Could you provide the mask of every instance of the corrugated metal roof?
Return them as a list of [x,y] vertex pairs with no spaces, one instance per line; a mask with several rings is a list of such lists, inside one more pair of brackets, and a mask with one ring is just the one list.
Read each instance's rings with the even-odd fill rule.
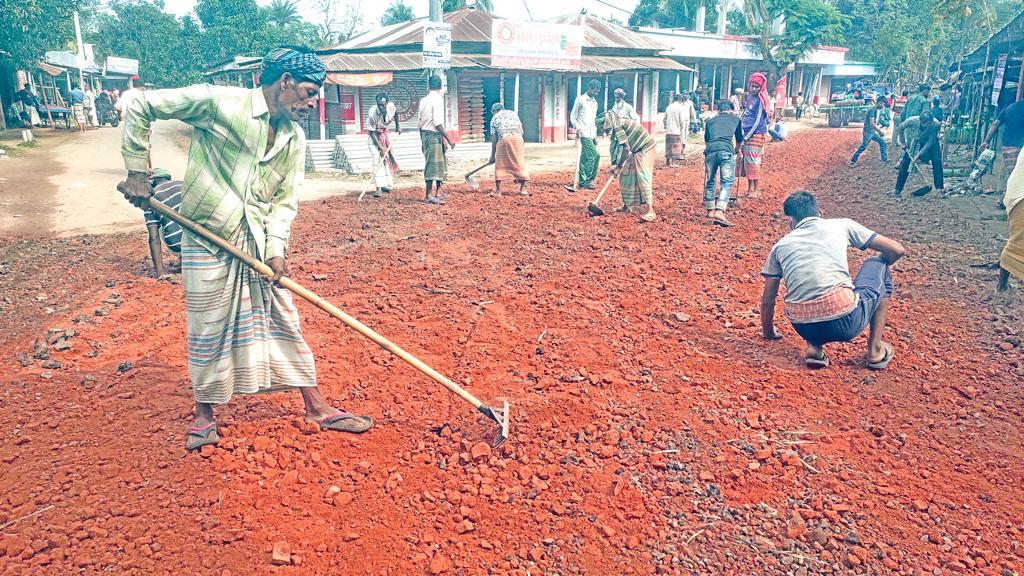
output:
[[[422,56],[420,52],[395,52],[393,53],[335,53],[322,58],[329,72],[358,72],[422,70]],[[691,71],[693,69],[668,58],[652,56],[632,57],[582,55],[580,73],[602,73],[631,70],[648,70]],[[452,54],[452,68],[491,68],[491,56],[483,54]]]
[[[594,16],[586,16],[585,21],[584,48],[608,48],[659,52],[670,48],[642,35]],[[420,45],[423,40],[422,27],[426,17],[371,31],[337,45],[323,48],[317,52],[327,53],[345,50],[362,50],[389,47]],[[489,43],[493,20],[498,17],[484,10],[465,9],[445,14],[444,21],[452,24],[452,42],[468,42]],[[546,21],[551,23],[577,25],[582,24],[583,16],[578,14],[559,17]]]
[[584,48],[605,48],[628,49],[662,51],[671,48],[638,33],[591,15],[574,14],[557,17],[547,20],[552,23],[572,25],[579,25],[585,21]]
[[238,71],[245,71],[257,69],[262,66],[263,57],[257,57],[235,56],[233,59],[216,66],[208,71],[204,72],[204,76],[210,76],[218,73]]

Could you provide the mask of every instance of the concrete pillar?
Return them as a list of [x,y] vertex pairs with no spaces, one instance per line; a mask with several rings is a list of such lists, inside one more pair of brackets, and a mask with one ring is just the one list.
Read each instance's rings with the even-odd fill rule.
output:
[[704,33],[705,28],[706,14],[706,7],[702,2],[697,9],[695,27],[695,32]]

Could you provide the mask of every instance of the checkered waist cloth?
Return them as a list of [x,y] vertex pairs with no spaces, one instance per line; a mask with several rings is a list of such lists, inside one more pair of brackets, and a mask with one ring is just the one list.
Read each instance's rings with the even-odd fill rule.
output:
[[835,319],[846,315],[855,309],[859,300],[857,293],[845,286],[840,286],[828,293],[809,301],[792,303],[786,303],[785,315],[794,323],[799,324],[821,322]]

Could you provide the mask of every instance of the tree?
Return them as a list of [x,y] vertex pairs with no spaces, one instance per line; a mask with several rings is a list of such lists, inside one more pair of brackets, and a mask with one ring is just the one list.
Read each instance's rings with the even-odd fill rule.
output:
[[7,60],[17,67],[27,66],[43,58],[46,51],[60,49],[64,47],[75,38],[72,16],[74,11],[79,9],[81,2],[77,0],[0,0],[0,60]]
[[302,19],[299,14],[298,7],[298,0],[272,0],[270,4],[267,8],[267,17],[269,21],[280,27],[283,27],[294,24],[301,23]]
[[415,17],[411,7],[405,4],[403,0],[396,0],[388,6],[381,18],[380,22],[382,26],[387,26],[399,23],[413,20]]
[[819,46],[843,41],[844,26],[847,20],[836,7],[821,0],[744,0],[744,14],[746,22],[756,39],[758,50],[768,70],[768,85],[774,87],[778,79],[784,76],[786,68],[808,55]]
[[696,27],[697,12],[702,4],[705,9],[705,26],[703,31],[714,30],[718,15],[719,6],[717,0],[640,0],[629,19],[629,26],[653,26],[663,28],[678,28],[692,30]]
[[163,11],[163,5],[142,1],[127,2],[119,1],[109,5],[113,13],[103,13],[96,16],[95,48],[97,59],[113,55],[137,59],[140,63],[140,75],[148,82],[163,86],[178,86],[195,82],[201,78],[202,63],[198,56],[199,43],[198,28],[191,19],[187,34],[183,35],[180,23],[173,15]]
[[442,11],[445,13],[451,12],[463,9],[467,7],[466,0],[443,0],[442,5]]

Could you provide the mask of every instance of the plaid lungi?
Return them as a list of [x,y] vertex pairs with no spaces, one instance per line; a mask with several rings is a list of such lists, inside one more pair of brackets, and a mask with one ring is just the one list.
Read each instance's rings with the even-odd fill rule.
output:
[[670,160],[681,159],[683,150],[681,136],[677,134],[665,134],[665,153],[666,159]]
[[[235,394],[267,392],[316,385],[314,358],[300,331],[299,316],[288,290],[275,286],[241,261],[224,251],[211,252],[186,231],[182,237],[181,260],[188,326],[188,366],[196,402],[223,405]],[[250,254],[256,254],[256,245],[244,222],[228,240]]]
[[86,118],[84,110],[84,106],[81,104],[73,104],[72,109],[73,115],[77,124],[80,126],[84,126],[86,122]]
[[507,134],[497,141],[495,152],[495,162],[494,175],[496,182],[511,180],[518,182],[530,181],[530,176],[525,161],[525,148],[522,134]]
[[1014,169],[1019,155],[1022,149],[1021,147],[1003,146],[1001,150],[1005,169],[1007,174],[1011,173]]
[[653,205],[653,187],[654,147],[632,154],[623,166],[619,176],[619,184],[624,206],[634,206],[644,204]]
[[447,162],[445,146],[440,133],[431,131],[421,130],[420,132],[422,153],[425,159],[424,176],[424,181],[445,181],[447,174]]
[[737,177],[745,177],[749,180],[760,180],[761,167],[767,135],[763,133],[753,135],[742,143],[741,148],[741,160],[737,164]]

